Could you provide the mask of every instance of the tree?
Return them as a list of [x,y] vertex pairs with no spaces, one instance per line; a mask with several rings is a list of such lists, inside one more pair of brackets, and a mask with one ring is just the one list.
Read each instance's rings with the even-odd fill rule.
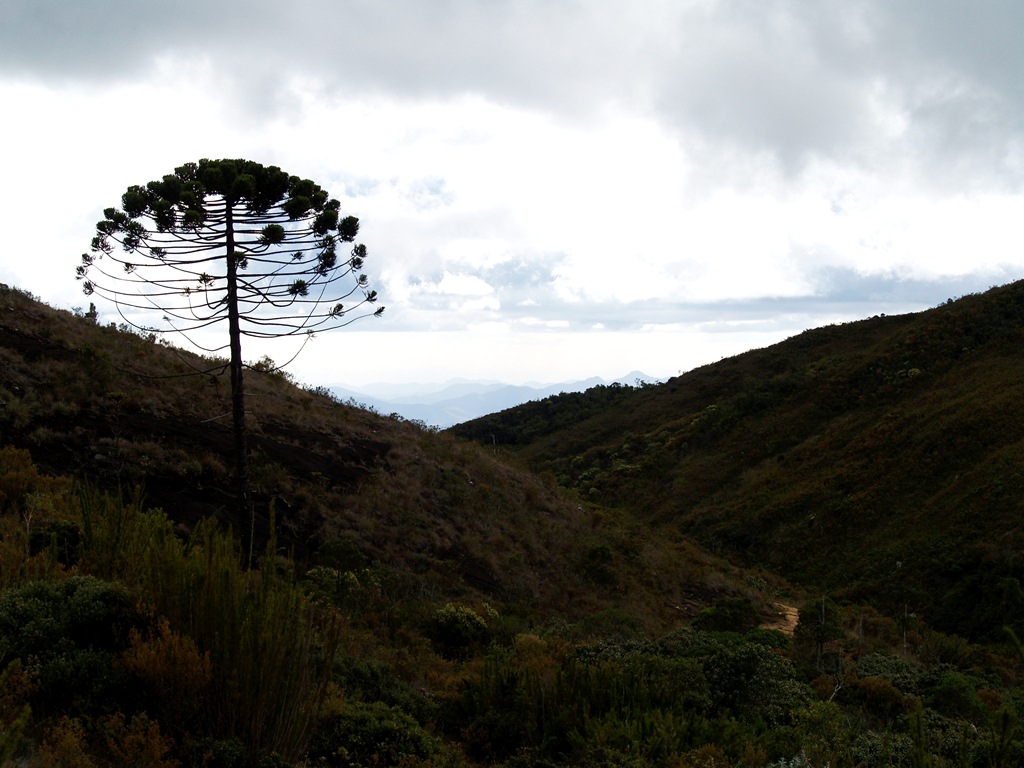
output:
[[[130,186],[121,198],[121,209],[108,208],[76,273],[86,295],[96,294],[113,302],[124,320],[139,331],[150,332],[187,334],[227,322],[227,344],[203,350],[218,353],[228,347],[239,505],[250,512],[248,498],[249,479],[241,337],[270,338],[311,334],[345,325],[369,313],[379,317],[384,308],[368,309],[377,299],[360,270],[366,257],[366,246],[354,243],[360,227],[357,217],[340,215],[340,203],[310,180],[288,175],[279,168],[242,159],[203,160],[178,167],[174,173],[142,186]],[[162,312],[162,324],[150,325],[139,320],[137,310]],[[353,243],[350,254],[339,257],[338,245]]]
[[820,674],[824,672],[824,661],[829,643],[843,637],[840,612],[836,604],[823,595],[819,600],[815,599],[807,602],[799,610],[799,620],[794,630],[793,641],[795,651],[806,660],[815,659],[815,669]]

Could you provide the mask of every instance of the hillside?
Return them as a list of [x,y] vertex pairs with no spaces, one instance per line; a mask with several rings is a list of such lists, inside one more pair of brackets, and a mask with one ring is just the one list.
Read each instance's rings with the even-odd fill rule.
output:
[[811,330],[778,344],[691,371],[660,386],[631,389],[602,388],[528,404],[454,428],[453,434],[507,447],[538,471],[548,471],[590,500],[619,508],[666,531],[685,531],[711,549],[748,565],[760,565],[840,600],[871,604],[892,616],[910,613],[946,630],[971,637],[993,637],[1005,623],[1024,629],[1024,530],[1020,525],[1024,487],[1024,402],[1019,395],[1024,372],[1024,283],[1015,283],[911,315],[874,318]]
[[[1016,528],[1000,542],[991,520],[1012,514],[1013,476],[978,495],[999,493],[1008,505],[977,524],[940,528],[903,510],[914,491],[932,511],[951,485],[968,506],[997,444],[1011,467],[1015,438],[989,441],[990,419],[1013,418],[1015,403],[992,381],[1013,370],[1018,317],[1005,315],[1002,326],[966,320],[969,301],[951,315],[887,318],[817,331],[653,387],[605,386],[551,398],[472,424],[484,445],[338,402],[327,390],[302,388],[264,359],[246,370],[256,517],[237,516],[228,466],[231,449],[226,365],[44,304],[19,290],[0,285],[0,764],[25,766],[260,768],[550,766],[696,768],[808,768],[812,766],[1012,766],[1024,763],[1022,648],[979,613],[981,644],[936,631],[915,601],[927,597],[921,559],[900,561],[902,607],[862,566],[878,553],[904,556],[905,541],[935,543],[1005,560],[976,562],[979,611],[988,595],[1014,600]],[[928,383],[968,365],[987,374],[991,404],[979,402],[966,377],[955,398]],[[892,526],[848,525],[847,510],[886,492]],[[754,564],[767,562],[813,586],[856,573],[823,597]],[[916,462],[953,463],[972,481],[947,480],[936,466],[907,489]],[[931,327],[956,329],[958,346],[936,344]],[[840,492],[854,500],[823,515],[816,507]],[[828,536],[842,524],[848,540],[872,544],[862,552]],[[989,353],[1007,338],[1003,370]],[[943,454],[948,423],[962,431]],[[930,399],[929,420],[912,421]],[[694,534],[722,554],[700,548]]]
[[[527,614],[556,612],[569,618],[625,603],[652,628],[670,627],[679,618],[673,608],[691,589],[680,574],[705,571],[707,560],[681,537],[636,559],[615,578],[620,588],[595,594],[585,571],[593,550],[631,551],[629,528],[596,524],[597,516],[570,494],[484,450],[410,422],[342,404],[325,390],[302,389],[265,359],[253,365],[246,378],[256,519],[256,552],[267,539],[270,510],[274,508],[278,542],[302,561],[309,561],[325,541],[343,540],[364,559],[431,582],[449,598],[465,593],[516,605]],[[40,469],[50,474],[75,476],[109,489],[141,487],[148,504],[164,509],[184,536],[201,520],[213,516],[238,533],[245,545],[251,521],[236,519],[230,476],[232,443],[228,378],[223,361],[204,359],[119,328],[97,326],[87,318],[52,309],[15,290],[0,292],[0,437],[2,444],[27,449]],[[626,586],[636,581],[647,585],[655,568],[667,578],[664,589],[645,589],[625,599]]]

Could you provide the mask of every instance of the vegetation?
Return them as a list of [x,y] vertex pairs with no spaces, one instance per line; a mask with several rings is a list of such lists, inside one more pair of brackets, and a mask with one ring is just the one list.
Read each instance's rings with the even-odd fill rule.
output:
[[451,433],[491,445],[492,436],[536,471],[549,472],[589,501],[630,511],[661,531],[683,531],[709,549],[747,567],[765,568],[841,602],[868,603],[913,631],[925,625],[972,639],[1000,639],[1004,623],[1024,632],[1024,530],[1019,525],[1024,487],[1024,406],[1015,384],[1024,374],[1024,283],[1014,283],[912,315],[874,318],[811,330],[778,344],[697,369],[657,387],[604,389],[532,403],[455,427]]
[[[928,594],[921,556],[901,561],[899,585],[875,583],[861,562],[904,546],[928,546],[935,574],[962,562],[955,546],[1006,555],[1017,534],[992,528],[1003,509],[954,528],[939,512],[948,493],[975,511],[996,497],[922,465],[933,485],[913,517],[900,504],[904,486],[881,471],[899,457],[873,458],[873,482],[888,490],[896,520],[882,523],[855,505],[876,492],[866,486],[841,509],[863,515],[831,539],[843,515],[807,506],[802,513],[833,516],[796,527],[786,514],[798,488],[817,488],[806,504],[829,499],[865,420],[900,413],[885,439],[918,463],[941,449],[940,430],[907,437],[901,428],[925,429],[924,414],[964,425],[963,410],[983,408],[957,371],[963,362],[996,378],[1017,369],[1002,341],[984,345],[943,372],[945,387],[920,388],[936,365],[857,404],[776,379],[822,351],[803,337],[650,388],[611,387],[494,416],[506,429],[502,451],[464,440],[334,401],[323,392],[300,388],[268,360],[252,364],[250,419],[258,547],[250,563],[247,525],[223,490],[230,482],[231,429],[219,421],[231,408],[225,371],[129,328],[100,327],[88,312],[59,312],[6,285],[0,293],[0,763],[23,766],[476,766],[663,766],[667,768],[800,768],[830,766],[1012,766],[1024,763],[1022,648],[1014,631],[1012,557],[993,571],[985,558]],[[970,309],[977,338],[1011,337],[1010,287],[921,314],[827,330],[829,352],[881,371],[892,337]],[[1011,468],[1014,440],[1000,436],[993,449],[964,439],[956,455]],[[978,606],[961,625],[923,607],[969,599]],[[757,518],[756,540],[739,536],[755,511],[773,508],[770,500],[747,495],[755,487],[784,507]],[[996,472],[961,457],[955,467],[979,483]],[[785,565],[788,581],[769,570],[782,558],[761,539],[803,561]],[[767,449],[768,425],[784,422],[787,446]],[[844,394],[854,385],[834,371],[817,380]],[[754,404],[755,380],[734,373],[762,367],[763,399]],[[1000,399],[997,382],[985,380],[983,395]],[[631,434],[611,414],[628,408]],[[688,537],[692,533],[719,550],[712,555]],[[904,485],[927,486],[904,468]],[[923,333],[921,347],[946,348]],[[693,410],[665,411],[683,401]]]

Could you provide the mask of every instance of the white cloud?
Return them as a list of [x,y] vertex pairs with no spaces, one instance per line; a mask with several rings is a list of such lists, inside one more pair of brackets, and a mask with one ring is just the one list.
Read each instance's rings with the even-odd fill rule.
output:
[[[701,354],[782,336],[821,322],[913,309],[1018,276],[1023,268],[1024,50],[1016,40],[1024,10],[1011,4],[857,0],[757,0],[617,3],[445,0],[427,5],[413,0],[179,3],[147,6],[112,0],[90,5],[52,0],[9,0],[0,7],[0,95],[8,118],[0,154],[7,180],[0,201],[13,226],[0,259],[0,276],[65,307],[85,303],[71,274],[103,208],[117,203],[123,191],[200,157],[246,156],[322,182],[362,223],[361,238],[369,248],[366,271],[388,309],[372,329],[317,340],[322,349],[340,350],[365,337],[407,367],[446,365],[451,376],[485,367],[537,370],[523,379],[591,375],[609,360],[617,368],[673,373]],[[221,46],[226,29],[237,39],[262,41],[272,29],[274,44]],[[446,340],[443,353],[418,332],[429,331]]]

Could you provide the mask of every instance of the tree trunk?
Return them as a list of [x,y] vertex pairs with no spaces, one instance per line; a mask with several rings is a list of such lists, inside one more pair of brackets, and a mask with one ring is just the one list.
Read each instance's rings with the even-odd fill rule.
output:
[[233,211],[231,202],[226,200],[226,215],[225,219],[226,237],[227,291],[230,349],[230,373],[233,427],[235,439],[235,467],[238,509],[241,516],[240,521],[245,519],[246,514],[254,516],[249,497],[249,467],[243,379],[243,366],[241,350],[241,340],[237,285],[237,261],[233,228]]

